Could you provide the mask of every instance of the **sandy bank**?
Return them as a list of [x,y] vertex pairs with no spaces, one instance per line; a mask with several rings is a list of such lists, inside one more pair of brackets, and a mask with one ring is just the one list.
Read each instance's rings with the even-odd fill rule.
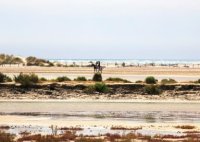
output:
[[158,95],[150,95],[145,92],[146,84],[133,84],[135,83],[126,84],[112,83],[107,85],[110,91],[106,93],[100,93],[95,91],[90,93],[85,92],[89,84],[80,83],[76,84],[64,83],[50,83],[48,84],[40,84],[28,87],[23,87],[18,85],[12,84],[1,84],[0,87],[1,91],[0,92],[0,96],[1,100],[13,100],[11,99],[24,100],[52,100],[56,99],[59,100],[74,100],[72,99],[79,100],[97,100],[99,101],[104,100],[108,101],[109,100],[118,100],[131,101],[140,100],[138,101],[145,100],[155,100],[164,101],[168,100],[170,101],[175,100],[180,101],[196,101],[200,100],[200,84],[182,84],[162,85],[158,86],[162,91],[162,93]]

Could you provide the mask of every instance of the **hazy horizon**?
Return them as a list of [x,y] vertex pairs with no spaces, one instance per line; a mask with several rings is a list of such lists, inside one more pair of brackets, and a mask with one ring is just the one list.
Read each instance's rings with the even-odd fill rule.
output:
[[49,0],[1,0],[0,3],[0,53],[12,54],[22,56],[35,56],[48,59],[144,59],[199,60],[200,46],[200,0],[139,0]]

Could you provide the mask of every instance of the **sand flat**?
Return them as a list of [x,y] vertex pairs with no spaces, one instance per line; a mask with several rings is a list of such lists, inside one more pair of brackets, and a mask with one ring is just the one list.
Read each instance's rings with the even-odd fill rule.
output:
[[[160,80],[164,78],[172,78],[177,80],[178,81],[191,81],[196,80],[199,78],[200,74],[200,68],[193,68],[173,67],[124,67],[126,68],[119,67],[121,68],[113,67],[107,67],[103,72],[103,78],[105,79],[109,77],[119,77],[130,80],[130,81],[143,80],[148,76],[152,75],[159,79]],[[41,77],[45,77],[49,79],[51,79],[55,78],[59,76],[63,76],[65,75],[73,79],[79,76],[84,76],[90,79],[92,78],[94,71],[93,73],[93,68],[85,67],[38,67],[32,66],[34,67],[21,66],[17,67],[17,66],[8,66],[4,67],[0,67],[0,71],[7,74],[7,75],[11,76],[21,73],[19,72],[28,73],[35,73],[39,75]]]

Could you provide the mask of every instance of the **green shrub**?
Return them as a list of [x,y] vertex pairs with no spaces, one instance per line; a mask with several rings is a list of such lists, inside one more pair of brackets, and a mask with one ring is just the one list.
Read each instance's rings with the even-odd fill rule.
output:
[[2,73],[0,73],[0,83],[11,82],[12,82],[12,79],[6,75]]
[[119,78],[113,78],[111,77],[105,80],[107,81],[120,82],[126,83],[130,83],[132,82],[125,79]]
[[102,75],[99,73],[95,73],[92,80],[97,82],[101,82],[102,80]]
[[101,93],[105,93],[109,91],[109,89],[106,84],[102,83],[95,83],[95,89],[96,91]]
[[15,82],[18,83],[19,83],[23,86],[30,86],[35,84],[39,82],[39,77],[37,75],[33,74],[26,74],[20,73],[19,75],[14,77]]
[[162,79],[161,82],[161,84],[172,84],[177,83],[177,81],[173,79]]
[[75,79],[73,80],[78,81],[87,81],[86,77],[82,76],[80,76]]
[[161,91],[159,86],[155,85],[147,85],[147,87],[146,85],[144,89],[145,93],[152,95],[157,95],[161,94]]
[[65,76],[61,76],[63,77],[58,77],[56,80],[56,81],[61,82],[67,81],[71,81],[71,79]]
[[95,91],[101,93],[105,93],[109,92],[109,89],[107,85],[103,83],[95,83],[95,85],[91,85],[86,88],[85,92],[88,93],[94,93]]
[[156,84],[157,82],[157,80],[152,76],[150,76],[145,79],[145,83],[150,84]]

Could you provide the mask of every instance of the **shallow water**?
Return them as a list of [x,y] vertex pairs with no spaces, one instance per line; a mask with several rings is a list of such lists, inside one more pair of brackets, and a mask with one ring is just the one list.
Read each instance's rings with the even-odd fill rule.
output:
[[3,115],[10,115],[31,116],[40,117],[38,116],[48,117],[50,116],[56,119],[74,117],[88,118],[103,119],[107,119],[111,118],[135,121],[156,122],[174,122],[178,121],[183,122],[200,122],[200,103],[167,103],[151,102],[153,103],[145,102],[91,102],[93,101],[83,102],[79,101],[75,102],[65,101],[39,102],[18,101],[20,102],[7,102],[2,101],[0,104],[0,113]]
[[[5,122],[10,122],[6,125],[18,125],[18,122],[15,122],[15,117],[19,117],[18,121],[21,121],[17,127],[9,130],[9,132],[14,133],[18,133],[26,130],[37,133],[43,133],[47,134],[51,133],[51,129],[48,127],[52,124],[56,125],[60,123],[65,124],[77,124],[75,125],[84,124],[103,124],[111,123],[117,125],[124,124],[129,125],[141,123],[144,124],[155,124],[159,123],[174,124],[179,123],[183,124],[187,123],[194,124],[200,124],[200,103],[162,103],[156,102],[152,103],[140,102],[82,102],[59,101],[45,102],[31,102],[25,101],[15,102],[5,102],[1,101],[0,104],[0,111],[2,119],[5,117],[9,116],[13,117],[9,121],[5,121],[4,123],[0,121],[0,125],[5,125]],[[108,128],[100,126],[94,126],[93,125],[86,127],[85,125],[83,131],[78,131],[77,134],[95,135],[109,133],[118,133],[120,134],[124,131],[112,131]],[[138,130],[137,132],[145,134],[173,134],[178,135],[177,132],[166,131],[150,130]],[[50,125],[41,126],[46,123]],[[131,131],[126,131],[127,134]],[[22,123],[25,126],[21,126]],[[41,124],[38,127],[37,124]],[[81,122],[79,124],[76,122]]]

